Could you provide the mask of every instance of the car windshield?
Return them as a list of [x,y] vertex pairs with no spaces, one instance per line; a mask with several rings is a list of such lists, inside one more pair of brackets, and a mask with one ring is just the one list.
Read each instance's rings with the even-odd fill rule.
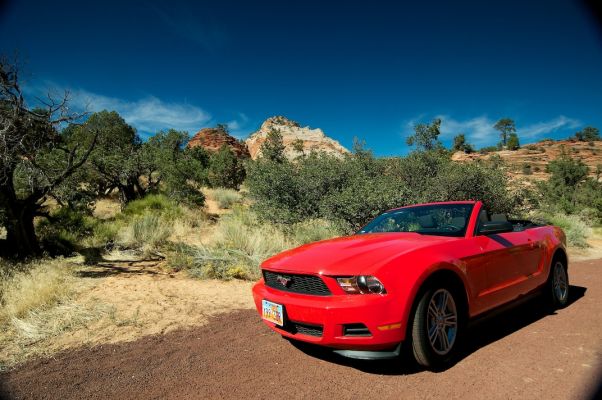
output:
[[473,208],[473,204],[438,204],[434,205],[427,205],[408,207],[390,211],[380,215],[373,220],[357,232],[358,234],[369,233],[400,232],[413,232],[421,234],[432,235],[462,237],[466,231],[468,222]]

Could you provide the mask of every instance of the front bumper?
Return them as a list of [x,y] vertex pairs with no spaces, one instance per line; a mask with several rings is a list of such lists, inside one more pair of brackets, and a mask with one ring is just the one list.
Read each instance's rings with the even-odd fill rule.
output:
[[[284,327],[280,327],[270,322],[263,320],[270,328],[285,337],[306,342],[342,350],[374,351],[395,349],[405,338],[405,324],[401,320],[403,305],[390,294],[382,295],[364,295],[334,294],[330,296],[319,296],[291,293],[273,289],[265,285],[262,278],[253,288],[253,295],[256,307],[261,316],[262,310],[262,300],[267,300],[284,306],[286,322],[297,323],[322,327],[321,335],[311,335],[292,331]],[[353,336],[344,334],[344,327],[348,324],[361,324],[365,325],[370,332],[370,336]]]

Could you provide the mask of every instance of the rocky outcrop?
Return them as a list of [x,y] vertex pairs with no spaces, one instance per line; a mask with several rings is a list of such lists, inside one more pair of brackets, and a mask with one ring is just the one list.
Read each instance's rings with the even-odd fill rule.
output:
[[250,156],[249,151],[245,143],[240,141],[228,134],[225,130],[218,128],[203,128],[191,138],[188,143],[188,147],[195,147],[200,146],[210,152],[216,152],[224,145],[228,146],[238,157],[245,158]]
[[302,154],[308,154],[313,151],[326,153],[341,156],[350,152],[345,148],[339,142],[326,136],[321,129],[312,129],[308,127],[302,127],[296,122],[288,119],[282,116],[274,116],[264,121],[259,130],[251,134],[246,140],[246,144],[249,150],[252,159],[257,159],[260,155],[262,146],[271,130],[278,130],[282,135],[285,148],[285,156],[289,159],[294,159]]
[[588,166],[590,177],[597,177],[597,166],[602,164],[602,141],[588,142],[569,140],[546,140],[535,143],[524,145],[517,151],[503,150],[482,154],[477,152],[469,154],[462,152],[453,153],[452,160],[460,162],[473,162],[481,160],[491,160],[494,156],[503,161],[508,175],[513,179],[526,179],[530,181],[546,180],[550,177],[547,168],[548,164],[559,157],[563,152],[575,159],[579,159]]

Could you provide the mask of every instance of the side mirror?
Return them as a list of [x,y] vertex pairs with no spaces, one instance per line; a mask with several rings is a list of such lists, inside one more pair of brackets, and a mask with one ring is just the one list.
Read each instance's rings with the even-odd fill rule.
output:
[[479,234],[484,235],[488,235],[504,233],[513,231],[513,226],[511,222],[505,221],[491,221],[482,223],[478,232]]

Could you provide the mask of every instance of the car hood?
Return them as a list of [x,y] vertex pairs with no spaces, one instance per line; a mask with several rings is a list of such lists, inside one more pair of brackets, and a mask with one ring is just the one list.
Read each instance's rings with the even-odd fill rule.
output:
[[397,257],[422,248],[458,239],[454,237],[449,237],[422,235],[415,233],[376,233],[372,234],[362,234],[322,241],[301,246],[281,253],[267,260],[262,264],[262,268],[282,272],[333,275],[348,275],[369,274],[388,262]]

